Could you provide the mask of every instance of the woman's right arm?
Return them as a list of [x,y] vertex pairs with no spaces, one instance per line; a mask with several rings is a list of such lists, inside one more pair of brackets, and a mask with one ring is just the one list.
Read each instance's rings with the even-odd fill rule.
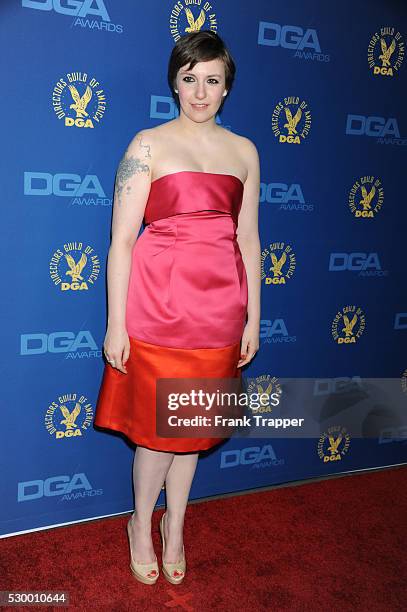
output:
[[127,374],[125,365],[130,353],[130,345],[126,327],[126,305],[131,265],[132,250],[140,230],[151,185],[152,154],[151,149],[151,130],[146,129],[137,133],[129,145],[118,167],[115,184],[112,221],[112,235],[111,244],[108,252],[107,273],[108,308],[108,322],[106,335],[103,347],[106,354],[110,360],[114,360],[114,367]]

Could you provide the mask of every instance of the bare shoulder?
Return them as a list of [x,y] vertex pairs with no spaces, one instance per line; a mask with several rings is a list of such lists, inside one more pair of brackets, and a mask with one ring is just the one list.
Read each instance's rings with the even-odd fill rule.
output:
[[253,141],[246,137],[238,134],[233,134],[236,141],[235,145],[240,153],[244,159],[248,160],[248,162],[255,163],[258,161],[259,157],[258,151],[256,146]]
[[225,137],[233,147],[233,148],[237,153],[238,155],[247,166],[255,165],[259,163],[259,156],[257,148],[253,141],[246,137],[236,133],[230,131],[224,128],[225,132]]
[[172,130],[172,126],[168,125],[172,122],[167,122],[154,127],[141,129],[135,134],[128,146],[126,154],[143,161],[143,163],[148,164],[151,173],[153,170],[155,161],[159,160],[162,156],[165,149],[165,143],[169,141]]
[[146,128],[140,130],[134,134],[127,147],[119,166],[122,171],[127,174],[130,172],[143,175],[151,181],[151,177],[153,164],[154,152],[156,148],[157,137],[156,128]]
[[151,153],[151,149],[153,142],[155,138],[154,129],[156,128],[146,128],[140,130],[134,135],[129,144],[127,148],[126,153],[136,155],[141,155],[147,158]]
[[143,139],[145,141],[149,141],[150,144],[158,144],[159,140],[165,135],[169,134],[172,130],[173,121],[168,121],[153,127],[147,128],[142,129],[136,133],[132,141],[135,141]]
[[246,174],[246,179],[245,183],[247,187],[251,183],[255,189],[260,180],[260,162],[258,150],[254,142],[246,137],[229,131],[229,140],[241,164],[245,168]]

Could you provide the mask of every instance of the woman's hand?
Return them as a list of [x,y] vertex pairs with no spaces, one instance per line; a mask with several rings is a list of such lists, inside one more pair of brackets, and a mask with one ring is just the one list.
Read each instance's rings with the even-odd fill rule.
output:
[[127,370],[125,366],[130,354],[130,341],[126,329],[121,326],[108,325],[103,347],[106,358],[109,364],[123,373],[127,374]]
[[246,324],[242,338],[241,345],[241,358],[238,363],[236,367],[241,367],[251,361],[251,360],[259,348],[259,336],[260,328],[259,322],[251,323],[249,320]]

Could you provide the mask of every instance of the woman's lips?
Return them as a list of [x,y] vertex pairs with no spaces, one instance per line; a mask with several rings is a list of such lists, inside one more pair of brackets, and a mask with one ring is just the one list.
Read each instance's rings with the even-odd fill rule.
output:
[[208,104],[202,104],[204,105],[196,104],[192,104],[193,107],[198,110],[203,110],[207,108],[208,106]]

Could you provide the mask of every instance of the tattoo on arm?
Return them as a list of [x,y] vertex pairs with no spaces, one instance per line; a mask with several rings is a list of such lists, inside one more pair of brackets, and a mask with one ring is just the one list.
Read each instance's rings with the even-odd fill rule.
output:
[[[127,181],[137,172],[143,172],[150,173],[150,166],[141,159],[133,155],[128,155],[127,149],[125,154],[120,162],[117,172],[115,183],[115,192],[117,193],[119,206],[121,203],[121,197]],[[145,145],[142,143],[142,139],[139,135],[137,138],[138,144],[146,150],[143,153],[143,158],[151,158],[150,151],[150,145]],[[131,186],[127,184],[126,191],[128,194],[131,190]]]
[[139,145],[148,150],[144,153],[144,157],[151,158],[150,151],[150,145],[144,145],[142,142],[142,137],[140,136],[138,136],[137,139],[139,141]]

